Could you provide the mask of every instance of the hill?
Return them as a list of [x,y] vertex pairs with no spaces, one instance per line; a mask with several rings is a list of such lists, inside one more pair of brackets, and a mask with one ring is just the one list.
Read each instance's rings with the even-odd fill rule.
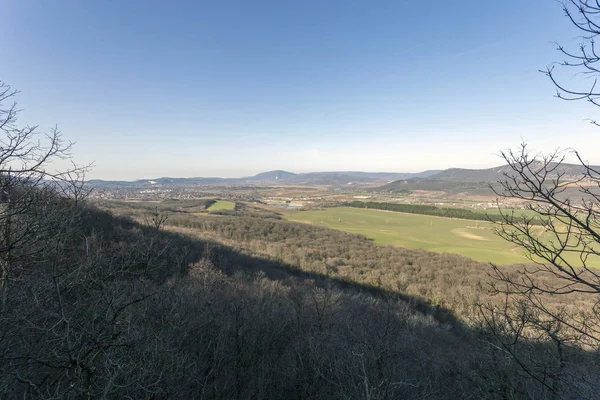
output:
[[[474,169],[452,168],[444,170],[428,170],[416,173],[373,172],[355,171],[334,171],[297,173],[281,170],[263,172],[253,176],[237,178],[204,177],[176,178],[166,177],[128,181],[91,180],[86,183],[93,187],[169,187],[202,186],[255,185],[313,185],[324,186],[359,185],[379,185],[375,191],[392,192],[404,192],[408,190],[438,190],[450,192],[466,192],[476,194],[489,194],[488,184],[496,182],[503,177],[505,173],[511,174],[512,170],[507,165],[486,169]],[[570,164],[561,164],[553,173],[562,175],[563,180],[573,180],[582,174],[584,168],[580,165]],[[535,163],[532,168],[536,167]]]
[[[444,170],[426,177],[403,178],[379,187],[373,190],[380,192],[399,193],[414,190],[421,190],[442,191],[450,193],[467,193],[477,195],[493,194],[488,185],[496,183],[507,175],[511,176],[515,173],[509,165],[504,165],[486,169],[474,169],[452,168]],[[561,180],[568,181],[573,181],[581,177],[584,172],[584,166],[577,164],[569,164],[563,163],[559,165],[555,164],[550,164],[549,169],[554,169],[549,176],[554,177],[561,176]],[[542,167],[542,163],[536,162],[531,165],[533,171]],[[591,166],[591,168],[596,169],[600,168],[597,166]]]
[[[514,172],[509,165],[505,165],[487,169],[469,169],[453,168],[442,171],[434,176],[436,179],[460,182],[487,182],[489,183],[496,182],[507,174],[511,176]],[[550,163],[548,169],[555,169],[550,176],[555,176],[562,175],[562,180],[574,180],[581,176],[585,171],[585,167],[579,164],[572,164],[562,163],[559,165],[556,163]],[[543,167],[542,163],[538,162],[533,162],[530,168],[534,171]],[[597,169],[597,166],[591,166],[591,168]]]
[[249,182],[281,182],[291,180],[297,175],[288,171],[278,170],[274,170],[276,171],[271,171],[260,173],[254,176],[245,178],[240,179]]

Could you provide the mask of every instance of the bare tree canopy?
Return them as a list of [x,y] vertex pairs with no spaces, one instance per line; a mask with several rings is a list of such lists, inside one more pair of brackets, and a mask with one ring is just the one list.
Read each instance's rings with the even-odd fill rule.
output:
[[[595,105],[600,107],[600,89],[598,82],[600,71],[599,67],[600,57],[596,43],[596,39],[600,34],[600,3],[596,0],[566,0],[562,2],[564,11],[567,17],[577,29],[581,32],[580,41],[576,48],[569,48],[557,43],[557,49],[564,58],[564,60],[556,62],[541,71],[549,77],[557,89],[556,97],[566,100],[586,100]],[[592,123],[597,124],[596,119],[591,119]]]
[[[19,92],[0,80],[0,311],[5,308],[14,264],[27,253],[35,253],[41,251],[36,244],[47,243],[48,235],[56,235],[68,225],[79,200],[85,197],[84,175],[90,166],[79,166],[74,163],[69,167],[61,171],[53,170],[53,162],[60,160],[70,160],[73,143],[64,140],[57,127],[52,128],[49,132],[41,132],[38,126],[19,126],[17,122],[20,111],[14,98]],[[60,198],[68,198],[75,201],[70,202],[68,207],[59,207]]]
[[51,128],[49,132],[41,132],[38,126],[18,126],[17,122],[20,110],[14,98],[19,92],[13,89],[7,84],[0,80],[0,176],[24,183],[38,185],[44,182],[69,183],[63,186],[67,189],[73,183],[82,181],[85,173],[92,165],[80,166],[73,164],[69,168],[59,171],[50,169],[54,161],[61,160],[70,160],[72,156],[71,151],[74,143],[65,140],[57,126]]
[[[510,168],[493,189],[499,199],[516,199],[526,206],[527,212],[501,212],[502,221],[496,221],[498,234],[517,248],[525,251],[531,262],[519,268],[503,268],[492,264],[492,291],[503,300],[499,303],[481,305],[480,309],[486,330],[493,338],[490,342],[502,354],[511,356],[529,377],[545,387],[553,398],[595,398],[600,388],[598,381],[584,372],[597,367],[597,355],[600,348],[600,172],[597,167],[592,166],[575,150],[557,151],[546,154],[533,154],[524,143],[516,151],[503,151],[501,155]],[[565,59],[553,64],[543,71],[556,87],[558,98],[571,101],[584,100],[600,107],[600,89],[598,85],[600,58],[595,42],[600,33],[600,2],[588,0],[566,0],[561,3],[567,18],[582,33],[578,47],[574,50],[557,44],[557,49]],[[551,344],[543,358],[540,352],[523,351],[523,343],[539,345]],[[577,165],[568,165],[571,174],[565,174],[565,159],[569,156],[576,160]],[[588,355],[589,359],[581,358],[581,349]],[[594,119],[590,119],[593,124],[600,124]]]

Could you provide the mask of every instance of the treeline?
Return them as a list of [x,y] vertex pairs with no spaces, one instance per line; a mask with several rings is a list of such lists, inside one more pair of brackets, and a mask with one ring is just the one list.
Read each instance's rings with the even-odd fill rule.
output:
[[[390,211],[441,217],[454,218],[472,220],[500,222],[505,219],[502,215],[474,212],[470,210],[461,208],[453,208],[439,207],[431,205],[373,202],[352,201],[342,204],[345,206],[359,208],[364,208]],[[513,218],[513,215],[506,215],[506,218]],[[535,221],[531,221],[532,224],[540,224]]]

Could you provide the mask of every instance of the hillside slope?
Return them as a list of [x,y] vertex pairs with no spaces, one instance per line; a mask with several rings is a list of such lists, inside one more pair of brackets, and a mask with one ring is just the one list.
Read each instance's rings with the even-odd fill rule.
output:
[[[494,195],[489,186],[495,184],[500,180],[505,179],[506,175],[511,176],[515,174],[509,165],[505,165],[487,169],[472,169],[452,168],[441,171],[433,175],[426,177],[418,177],[406,179],[400,179],[373,189],[374,191],[392,193],[402,193],[408,191],[418,190],[435,191],[442,191],[450,193],[465,193],[473,195]],[[569,164],[563,163],[556,167],[556,164],[549,164],[548,168],[553,170],[548,177],[556,177],[560,175],[562,181],[574,181],[580,178],[584,172],[584,166],[577,164]],[[530,166],[534,171],[543,165],[539,163],[534,163]],[[595,166],[590,167],[596,169],[600,168]]]
[[[156,213],[155,204],[136,203],[134,208],[112,210],[131,214],[134,219],[116,217],[85,204],[75,211],[69,228],[39,240],[35,252],[26,251],[14,259],[10,295],[0,314],[0,398],[151,398],[268,399],[309,398],[360,399],[368,393],[371,398],[426,398],[430,399],[505,398],[507,391],[520,398],[548,398],[549,390],[521,373],[513,358],[497,356],[497,345],[488,344],[492,339],[472,318],[474,301],[487,296],[481,289],[486,266],[462,257],[380,246],[356,235],[274,219],[269,213],[246,216],[239,211],[219,216],[163,208],[164,216]],[[519,354],[534,354],[537,361],[554,362],[552,348],[543,343],[518,343]],[[566,374],[598,382],[597,370],[566,362],[560,367]],[[569,358],[580,360],[586,355],[568,347],[564,352]],[[560,380],[566,394],[572,383]]]

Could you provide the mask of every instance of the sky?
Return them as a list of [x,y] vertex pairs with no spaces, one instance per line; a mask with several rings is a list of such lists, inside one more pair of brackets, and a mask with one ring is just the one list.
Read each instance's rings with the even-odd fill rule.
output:
[[299,172],[349,170],[407,172],[454,167],[485,168],[502,164],[497,152],[527,141],[532,149],[543,152],[570,147],[578,149],[589,162],[600,164],[600,130],[586,121],[600,111],[587,103],[556,100],[554,87],[539,70],[561,59],[553,42],[576,47],[579,33],[566,18],[555,0],[358,1],[340,0],[150,1],[0,0],[3,21],[0,25],[0,79],[19,91],[20,124],[49,129],[57,123],[65,138],[76,142],[73,159],[80,164],[95,163],[87,178],[132,180],[137,178],[210,176],[237,177],[277,169]]

